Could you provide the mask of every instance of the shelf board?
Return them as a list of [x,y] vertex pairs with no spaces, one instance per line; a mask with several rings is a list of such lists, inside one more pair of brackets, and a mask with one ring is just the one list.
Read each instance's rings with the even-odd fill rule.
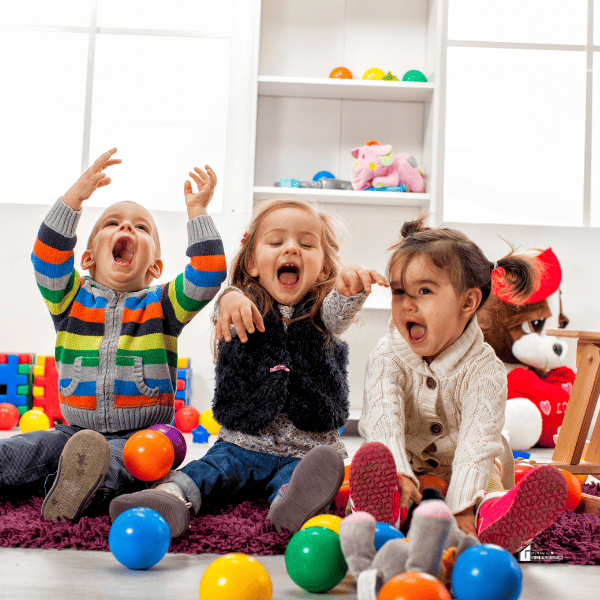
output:
[[307,199],[318,203],[327,204],[335,204],[365,206],[386,206],[427,208],[430,200],[430,195],[426,193],[364,191],[303,188],[284,188],[272,186],[254,186],[254,199],[289,198]]
[[355,80],[327,78],[286,77],[270,76],[258,76],[258,96],[290,97],[373,101],[427,102],[431,102],[434,88],[434,83],[373,80]]

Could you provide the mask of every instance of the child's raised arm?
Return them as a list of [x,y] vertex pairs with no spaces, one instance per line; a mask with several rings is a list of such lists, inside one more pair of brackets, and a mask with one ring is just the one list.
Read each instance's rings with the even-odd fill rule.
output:
[[77,181],[62,197],[64,203],[74,210],[79,211],[82,206],[84,201],[88,199],[96,189],[110,184],[111,180],[103,171],[108,167],[122,162],[121,159],[110,159],[118,151],[115,147],[100,156],[81,176]]
[[351,264],[345,266],[339,274],[336,280],[336,287],[339,293],[347,297],[358,294],[363,291],[370,295],[372,283],[376,283],[385,287],[389,287],[389,283],[385,277],[375,270],[371,269],[367,269],[357,264]]
[[212,199],[217,182],[217,178],[215,173],[209,165],[205,165],[206,172],[196,166],[193,171],[189,172],[190,177],[194,180],[198,188],[198,192],[193,192],[191,182],[187,179],[184,184],[184,193],[189,219],[202,215],[206,215],[208,205]]

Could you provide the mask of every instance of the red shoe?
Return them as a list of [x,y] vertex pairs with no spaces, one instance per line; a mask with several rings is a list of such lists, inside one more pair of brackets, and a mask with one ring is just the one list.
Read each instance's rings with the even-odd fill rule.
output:
[[350,469],[349,482],[351,499],[355,511],[364,511],[369,513],[379,522],[385,522],[393,525],[397,523],[399,515],[399,504],[398,481],[395,461],[391,452],[384,444],[377,442],[371,442],[361,446],[353,458]]
[[567,488],[565,478],[559,470],[549,464],[533,469],[522,478],[518,485],[498,499],[493,498],[482,504],[479,510],[477,526],[479,539],[482,544],[489,543],[500,546],[512,554],[524,547],[536,536],[555,522],[564,509],[567,496]]

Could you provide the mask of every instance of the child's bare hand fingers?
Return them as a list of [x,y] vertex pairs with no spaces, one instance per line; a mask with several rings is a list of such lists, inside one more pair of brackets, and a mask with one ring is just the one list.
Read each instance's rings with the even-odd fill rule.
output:
[[336,288],[338,292],[342,295],[347,297],[351,295],[350,291],[346,282],[342,274],[339,274],[336,280]]
[[264,322],[261,314],[256,305],[252,304],[252,318],[257,330],[263,332],[265,331]]
[[371,276],[372,283],[377,283],[377,284],[385,287],[389,287],[389,283],[386,277],[381,274],[377,271],[373,269],[372,268],[369,272]]
[[216,185],[217,181],[217,177],[215,172],[214,171],[209,165],[205,165],[206,172],[207,172],[209,177],[214,180],[214,185]]
[[233,313],[231,319],[231,323],[239,338],[242,343],[248,342],[248,337],[245,325],[241,311],[237,311]]

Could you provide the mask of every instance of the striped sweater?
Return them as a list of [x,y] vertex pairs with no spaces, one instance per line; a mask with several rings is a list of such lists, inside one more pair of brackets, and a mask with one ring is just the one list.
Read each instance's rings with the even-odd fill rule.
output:
[[59,377],[59,394],[63,416],[71,424],[105,433],[145,428],[157,423],[170,423],[173,417],[177,372],[177,339],[183,328],[217,293],[226,275],[226,266],[222,242],[210,216],[201,216],[188,221],[188,248],[186,253],[190,260],[183,273],[169,283],[151,286],[136,292],[118,293],[96,282],[89,277],[81,277],[74,267],[75,232],[82,211],[74,211],[59,199],[49,212],[41,226],[32,255],[36,281],[52,317],[57,334],[55,354]]

